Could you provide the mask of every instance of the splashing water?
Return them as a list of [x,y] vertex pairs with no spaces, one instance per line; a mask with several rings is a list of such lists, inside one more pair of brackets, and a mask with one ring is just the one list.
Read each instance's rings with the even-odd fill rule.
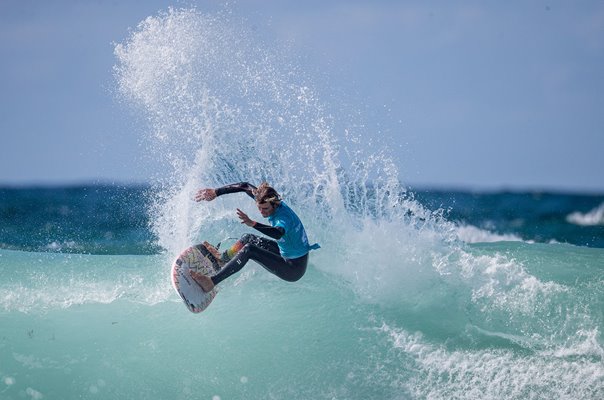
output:
[[[156,17],[146,18],[126,43],[116,46],[116,73],[122,93],[145,111],[151,122],[153,134],[150,151],[158,153],[169,172],[155,207],[155,229],[162,245],[172,253],[196,239],[200,230],[217,239],[216,230],[225,235],[232,227],[224,219],[232,219],[233,202],[225,201],[226,207],[215,204],[199,206],[190,201],[198,187],[214,187],[238,181],[271,182],[299,212],[312,236],[346,254],[344,260],[359,256],[346,244],[331,243],[330,237],[365,234],[382,230],[381,224],[395,224],[407,235],[425,235],[431,243],[449,239],[450,227],[440,218],[413,201],[400,182],[394,162],[382,153],[365,154],[355,141],[339,140],[333,129],[333,118],[325,109],[298,68],[283,61],[281,54],[257,43],[251,33],[239,28],[224,15],[207,16],[194,10],[171,10]],[[354,156],[346,170],[342,165],[341,153]],[[321,232],[330,232],[329,238]]]

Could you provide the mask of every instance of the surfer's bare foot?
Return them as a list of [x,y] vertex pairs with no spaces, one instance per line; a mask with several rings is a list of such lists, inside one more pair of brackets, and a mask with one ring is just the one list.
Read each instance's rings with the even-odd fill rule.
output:
[[225,263],[222,259],[222,255],[218,249],[207,241],[204,241],[203,244],[210,253],[214,256],[218,263],[221,268],[223,267]]
[[202,274],[196,271],[191,270],[190,272],[191,276],[200,286],[204,292],[210,292],[214,287],[215,286],[213,282],[210,277]]

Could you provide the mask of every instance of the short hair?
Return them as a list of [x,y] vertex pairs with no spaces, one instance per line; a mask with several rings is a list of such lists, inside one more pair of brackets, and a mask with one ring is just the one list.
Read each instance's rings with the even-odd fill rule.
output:
[[274,206],[278,205],[282,202],[280,196],[277,191],[273,188],[267,183],[263,182],[254,192],[256,203],[260,204],[268,202]]

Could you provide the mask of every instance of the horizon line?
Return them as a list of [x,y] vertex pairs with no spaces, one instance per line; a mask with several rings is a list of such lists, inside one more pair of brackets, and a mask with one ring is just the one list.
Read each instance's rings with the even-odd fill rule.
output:
[[[401,183],[405,189],[411,192],[433,191],[454,192],[489,193],[545,193],[568,194],[604,195],[604,189],[591,188],[569,187],[562,185],[555,187],[548,185],[508,184],[497,184],[487,185],[464,183],[453,183],[449,184],[435,183],[406,183],[402,180]],[[107,186],[112,187],[129,187],[154,186],[156,182],[140,180],[96,179],[73,179],[75,180],[55,181],[42,180],[36,181],[12,182],[8,181],[4,182],[0,181],[0,189],[39,189],[97,187]]]

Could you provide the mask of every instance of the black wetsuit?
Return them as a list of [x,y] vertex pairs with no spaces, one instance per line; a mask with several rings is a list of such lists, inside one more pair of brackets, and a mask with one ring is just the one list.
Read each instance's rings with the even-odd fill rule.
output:
[[[237,272],[241,270],[250,259],[255,261],[268,271],[282,279],[291,282],[297,281],[305,274],[308,260],[308,253],[298,258],[285,258],[281,255],[277,242],[285,233],[284,227],[274,227],[256,222],[253,228],[275,240],[272,240],[252,234],[245,234],[232,248],[241,248],[226,264],[219,273],[210,278],[215,285]],[[246,182],[242,182],[235,184],[229,185],[216,189],[216,196],[232,193],[244,192],[254,199],[253,191],[256,187]]]

